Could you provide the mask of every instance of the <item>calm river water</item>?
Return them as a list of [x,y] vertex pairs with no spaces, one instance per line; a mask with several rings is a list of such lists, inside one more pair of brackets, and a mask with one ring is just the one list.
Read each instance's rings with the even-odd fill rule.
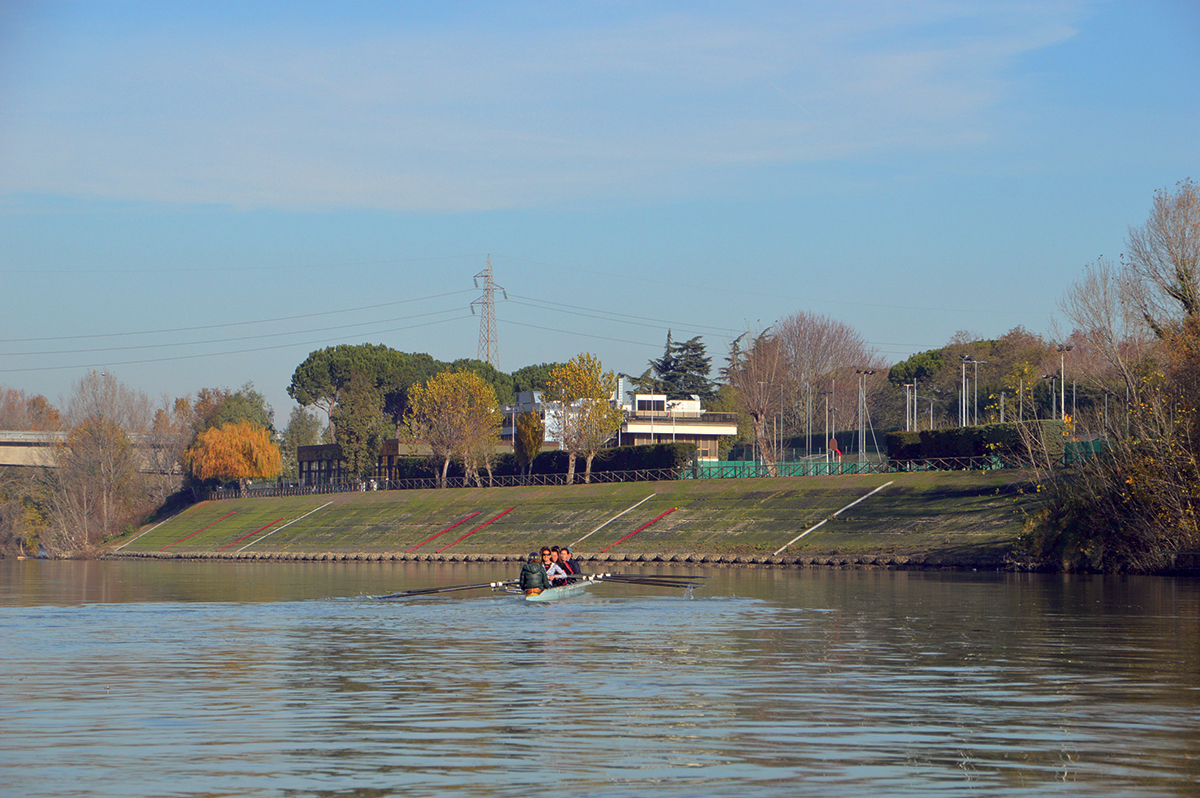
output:
[[540,606],[484,591],[396,602],[367,598],[396,589],[512,578],[515,566],[361,563],[14,562],[0,560],[0,794],[7,796],[524,796],[559,794],[596,796],[973,795],[1196,795],[1200,790],[1200,580],[835,571],[709,570],[710,584],[690,597],[660,589],[603,584],[581,599]]

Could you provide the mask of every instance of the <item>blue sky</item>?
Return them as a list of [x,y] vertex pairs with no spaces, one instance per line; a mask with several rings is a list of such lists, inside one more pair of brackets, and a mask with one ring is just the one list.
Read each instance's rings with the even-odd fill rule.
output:
[[615,370],[639,373],[661,351],[668,328],[678,337],[703,336],[716,363],[734,336],[802,310],[848,322],[891,361],[943,344],[960,329],[991,338],[1019,325],[1045,334],[1064,291],[1090,261],[1119,257],[1128,227],[1145,221],[1154,191],[1200,175],[1200,9],[1193,1],[893,2],[852,3],[257,3],[7,3],[0,6],[0,384],[60,399],[90,367],[105,370],[154,397],[254,381],[286,421],[290,374],[312,349],[339,343],[379,343],[448,360],[476,356],[480,334],[472,278],[490,260],[509,301],[497,301],[500,364],[505,371],[590,351]]

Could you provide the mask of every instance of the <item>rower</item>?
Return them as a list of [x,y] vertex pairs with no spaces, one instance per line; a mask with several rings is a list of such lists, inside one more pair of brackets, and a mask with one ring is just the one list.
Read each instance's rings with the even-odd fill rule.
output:
[[519,587],[527,595],[537,595],[551,586],[547,573],[542,561],[537,552],[531,552],[522,568],[519,579]]
[[[575,576],[581,573],[578,562],[572,559],[572,555],[569,547],[564,545],[559,550],[559,565],[570,575]],[[568,582],[574,582],[574,579],[569,579]]]
[[554,558],[554,552],[549,548],[543,548],[541,551],[541,563],[544,568],[552,586],[560,585],[565,583],[569,575]]

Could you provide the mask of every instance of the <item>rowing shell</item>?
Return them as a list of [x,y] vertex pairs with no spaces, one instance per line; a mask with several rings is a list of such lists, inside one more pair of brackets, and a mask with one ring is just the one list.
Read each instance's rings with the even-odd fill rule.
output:
[[545,589],[541,593],[534,595],[526,595],[524,600],[534,602],[549,602],[578,596],[584,594],[591,581],[587,580]]

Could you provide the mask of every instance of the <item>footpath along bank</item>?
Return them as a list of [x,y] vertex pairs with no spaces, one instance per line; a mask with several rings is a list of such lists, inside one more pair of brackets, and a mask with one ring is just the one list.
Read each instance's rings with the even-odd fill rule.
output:
[[1035,498],[1024,472],[994,471],[623,483],[592,485],[360,492],[279,498],[245,498],[200,503],[163,522],[112,542],[104,556],[197,559],[514,561],[544,544],[570,544],[584,562],[657,562],[880,567],[1005,567]]

